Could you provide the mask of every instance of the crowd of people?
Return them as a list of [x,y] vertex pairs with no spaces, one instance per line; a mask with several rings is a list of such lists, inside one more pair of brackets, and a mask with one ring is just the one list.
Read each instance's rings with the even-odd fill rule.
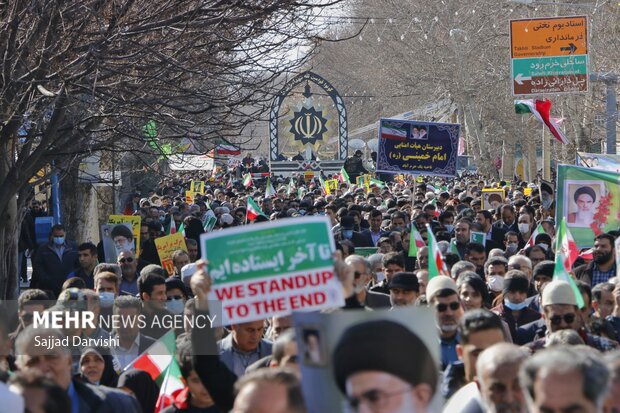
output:
[[[272,178],[277,194],[266,197],[264,181],[254,180],[250,187],[230,178],[211,183],[188,204],[184,195],[195,175],[187,174],[165,179],[148,194],[133,193],[122,213],[141,216],[140,245],[119,254],[114,263],[107,259],[100,245],[71,242],[61,224],[53,227],[47,243],[22,249],[32,256],[33,272],[30,288],[20,292],[16,319],[0,320],[0,368],[3,372],[0,411],[61,412],[156,411],[161,384],[131,363],[168,332],[165,328],[105,328],[101,325],[85,330],[47,329],[44,334],[59,340],[68,335],[95,338],[117,338],[121,344],[112,348],[88,347],[60,347],[42,354],[34,346],[33,315],[38,312],[72,308],[78,302],[99,316],[109,314],[150,319],[166,314],[208,314],[211,282],[198,245],[210,216],[217,220],[207,231],[225,231],[229,228],[294,217],[327,216],[337,248],[335,267],[346,300],[342,311],[386,311],[402,307],[431,308],[437,328],[427,332],[436,343],[440,359],[434,363],[430,352],[411,352],[421,339],[393,322],[370,322],[348,330],[334,349],[330,365],[335,382],[351,411],[385,413],[434,411],[432,399],[444,399],[442,412],[537,412],[620,412],[620,291],[614,246],[620,230],[598,235],[592,240],[592,249],[579,256],[571,272],[583,300],[579,300],[569,282],[554,279],[556,235],[555,203],[543,202],[537,186],[519,182],[490,182],[473,175],[456,179],[429,177],[402,182],[376,183],[361,187],[342,182],[336,191],[326,191],[318,180]],[[306,413],[304,397],[322,397],[304,391],[296,335],[290,315],[214,329],[185,326],[176,330],[176,357],[185,385],[168,403],[165,412]],[[171,227],[184,228],[187,250],[174,252],[172,274],[163,269],[153,241],[169,233]],[[427,243],[431,230],[446,267],[441,275],[429,274],[429,247],[423,246],[412,254],[413,228]],[[503,203],[493,210],[482,209],[482,188],[491,186],[504,191]],[[263,212],[254,220],[247,220],[248,196],[257,202]]]

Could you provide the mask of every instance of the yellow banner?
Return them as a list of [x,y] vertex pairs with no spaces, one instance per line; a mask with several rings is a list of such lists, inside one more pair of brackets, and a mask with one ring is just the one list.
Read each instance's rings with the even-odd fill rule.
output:
[[205,186],[205,182],[203,181],[193,181],[193,179],[190,183],[190,188],[189,192],[199,193],[202,195],[204,195]]
[[334,193],[337,191],[339,182],[335,179],[331,179],[333,180],[329,180],[325,181],[326,187],[330,192]]
[[174,266],[172,260],[172,254],[177,250],[181,250],[188,252],[183,234],[179,232],[155,239],[155,244],[161,265],[170,275],[174,274]]
[[114,225],[122,223],[130,223],[132,230],[132,234],[134,238],[135,242],[135,253],[136,257],[139,257],[140,251],[140,235],[141,217],[139,216],[113,215],[109,215],[108,225]]

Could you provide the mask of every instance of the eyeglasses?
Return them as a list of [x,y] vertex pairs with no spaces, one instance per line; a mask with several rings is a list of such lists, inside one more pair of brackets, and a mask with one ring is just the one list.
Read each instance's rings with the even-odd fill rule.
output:
[[348,403],[352,410],[356,412],[359,411],[360,405],[365,404],[371,411],[376,412],[382,411],[382,409],[386,407],[388,403],[388,399],[405,393],[411,390],[411,385],[405,388],[391,393],[376,389],[373,389],[361,394],[359,397],[347,397]]
[[122,263],[132,263],[134,260],[134,258],[130,257],[126,258],[121,258],[117,261],[119,262]]
[[563,316],[557,315],[556,315],[550,318],[551,324],[556,326],[561,324],[561,323],[563,319],[566,324],[572,324],[575,320],[576,316],[573,312],[569,314],[564,314]]
[[461,304],[459,302],[455,301],[448,304],[441,303],[436,305],[435,307],[437,312],[445,312],[448,308],[449,307],[451,311],[456,311],[460,308]]

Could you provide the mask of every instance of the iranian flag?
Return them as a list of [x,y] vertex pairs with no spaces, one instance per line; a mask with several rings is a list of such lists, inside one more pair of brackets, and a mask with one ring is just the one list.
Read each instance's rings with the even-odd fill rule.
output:
[[233,180],[231,175],[229,178],[229,180],[226,186],[226,189],[232,189],[233,185]]
[[249,198],[248,196],[247,205],[246,220],[251,221],[255,220],[259,215],[264,215],[263,211],[261,209],[250,196]]
[[579,250],[571,234],[566,225],[564,217],[560,223],[556,237],[556,258],[559,252],[563,257],[563,267],[567,273],[571,271],[572,266],[579,255]]
[[411,227],[411,232],[409,248],[408,255],[410,257],[417,257],[418,251],[421,248],[425,246],[425,243],[414,223]]
[[173,218],[171,214],[169,229],[168,234],[169,235],[171,235],[176,233],[177,231],[175,220]]
[[406,129],[402,126],[397,125],[393,123],[388,123],[382,122],[380,130],[380,136],[385,139],[402,141],[406,140],[407,134]]
[[269,178],[268,177],[266,187],[265,196],[270,198],[276,196],[276,191],[273,186]]
[[570,284],[572,290],[575,296],[578,308],[584,308],[585,304],[583,297],[576,284],[574,279],[570,275],[566,269],[565,265],[568,260],[561,251],[556,253],[555,259],[555,263],[553,276],[553,280],[559,280],[564,281]]
[[568,140],[560,128],[556,119],[550,117],[551,102],[547,99],[543,100],[515,100],[515,109],[517,114],[524,114],[531,113],[538,119],[547,126],[554,137],[563,144],[567,144]]
[[385,183],[379,179],[371,178],[370,181],[369,185],[371,185],[373,184],[382,189],[383,188],[385,188]]
[[350,183],[350,179],[344,167],[342,167],[339,174],[338,178],[341,183],[345,183],[349,184]]
[[526,245],[526,247],[531,247],[535,245],[535,241],[536,237],[540,234],[545,233],[544,228],[543,230],[542,224],[539,224],[533,232]]
[[290,178],[288,185],[287,191],[287,195],[289,196],[294,192],[295,186],[293,180],[293,178]]
[[322,177],[323,176],[319,175],[319,180],[322,192],[327,195],[330,195],[330,191],[328,187],[326,186],[325,182]]
[[246,188],[252,186],[253,184],[252,177],[250,173],[247,173],[243,178],[242,184],[243,182],[243,184]]
[[138,369],[147,372],[160,388],[160,392],[155,411],[158,412],[170,405],[175,395],[179,393],[184,387],[180,370],[175,358],[176,348],[174,330],[170,330],[124,369]]
[[448,275],[447,267],[443,260],[441,253],[437,245],[437,242],[432,231],[431,227],[427,224],[428,243],[429,253],[428,274],[429,272],[428,278],[429,280],[438,275]]

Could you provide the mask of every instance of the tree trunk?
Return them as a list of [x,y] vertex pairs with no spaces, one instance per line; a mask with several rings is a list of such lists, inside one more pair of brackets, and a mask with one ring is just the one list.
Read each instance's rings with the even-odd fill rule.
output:
[[18,291],[18,260],[17,256],[19,232],[18,232],[20,217],[18,216],[17,199],[14,195],[9,201],[7,208],[0,216],[0,299],[16,299]]

